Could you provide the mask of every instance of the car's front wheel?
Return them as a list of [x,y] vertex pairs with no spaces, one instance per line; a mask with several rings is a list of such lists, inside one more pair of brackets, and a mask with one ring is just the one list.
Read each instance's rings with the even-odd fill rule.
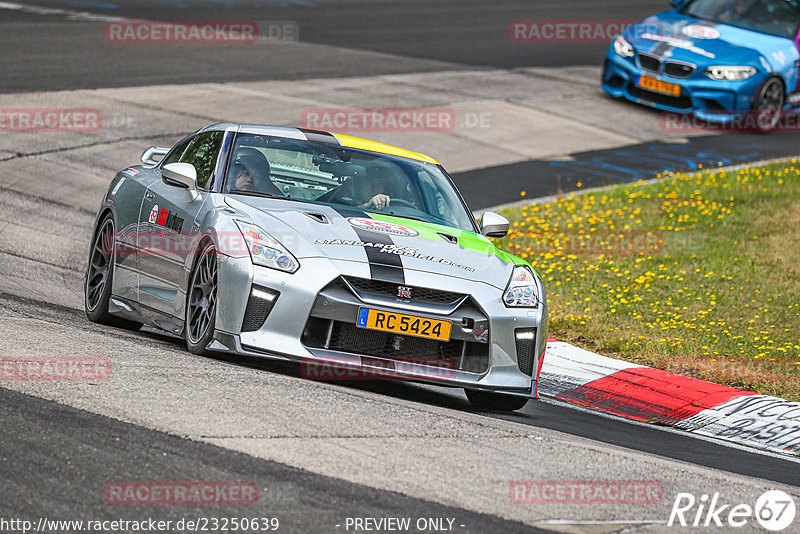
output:
[[112,287],[116,249],[116,239],[114,219],[109,212],[99,223],[94,238],[84,281],[85,313],[90,321],[102,324],[124,328],[130,330],[137,330],[142,327],[141,323],[128,320],[111,315],[108,310]]
[[208,240],[201,249],[191,277],[187,295],[184,332],[187,345],[190,352],[200,355],[206,355],[210,352],[206,348],[211,341],[214,333],[216,314],[217,282],[217,258],[216,249],[213,243]]
[[515,411],[523,408],[527,403],[529,399],[524,397],[482,391],[476,390],[466,389],[465,392],[468,399],[472,405],[480,409],[492,411]]
[[785,102],[785,95],[784,86],[781,79],[773,77],[765,81],[759,89],[756,95],[753,103],[752,112],[756,127],[761,132],[769,132],[775,129],[782,115]]

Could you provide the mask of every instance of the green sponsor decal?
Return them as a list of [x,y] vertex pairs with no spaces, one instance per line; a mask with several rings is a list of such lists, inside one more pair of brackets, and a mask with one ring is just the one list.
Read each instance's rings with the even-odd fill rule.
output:
[[489,256],[494,255],[498,257],[503,261],[510,264],[531,266],[528,262],[521,258],[498,249],[489,239],[482,235],[443,225],[381,214],[368,212],[367,215],[377,220],[405,226],[419,232],[418,238],[427,239],[437,241],[447,241],[438,232],[452,235],[457,238],[459,245],[464,248]]

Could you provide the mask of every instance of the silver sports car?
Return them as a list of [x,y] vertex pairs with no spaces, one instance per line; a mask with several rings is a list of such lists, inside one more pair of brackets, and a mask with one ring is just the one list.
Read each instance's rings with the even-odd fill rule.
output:
[[168,149],[151,147],[142,154],[143,164],[120,171],[109,185],[97,217],[85,281],[85,310],[91,321],[133,329],[148,324],[184,337],[191,353],[204,354],[216,351],[300,362],[304,376],[320,379],[391,378],[464,388],[471,403],[484,409],[517,410],[537,395],[537,383],[546,345],[548,317],[543,283],[527,262],[496,248],[489,238],[504,237],[510,224],[502,216],[487,211],[478,225],[444,168],[429,156],[345,135],[292,128],[222,123],[202,128]]

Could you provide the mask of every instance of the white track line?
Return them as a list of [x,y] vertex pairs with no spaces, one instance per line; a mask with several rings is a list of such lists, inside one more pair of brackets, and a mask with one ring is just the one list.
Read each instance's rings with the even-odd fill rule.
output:
[[129,20],[123,17],[100,15],[84,11],[79,11],[57,8],[46,8],[37,6],[20,4],[9,2],[0,2],[0,9],[14,10],[30,14],[45,16],[63,16],[72,21],[101,21],[103,22]]
[[750,446],[741,445],[735,442],[720,439],[704,435],[697,434],[680,429],[662,425],[655,425],[622,417],[614,414],[590,408],[560,400],[550,395],[540,394],[538,401],[569,408],[589,414],[628,423],[634,425],[645,427],[696,439],[739,450],[800,464],[800,457],[793,455],[782,454]]
[[[677,178],[673,172],[659,178],[654,178],[629,182],[624,182],[591,188],[577,190],[572,192],[560,194],[515,201],[481,209],[473,212],[476,219],[479,219],[482,214],[488,211],[497,211],[508,208],[518,207],[527,205],[547,203],[572,194],[579,195],[606,192],[614,188],[619,187],[636,184],[650,184],[662,181],[674,180]],[[797,158],[799,156],[789,156],[785,157],[742,163],[733,165],[716,167],[706,167],[692,171],[680,172],[684,174],[694,175],[709,171],[716,172],[724,172],[737,171],[748,167],[761,166],[770,164],[785,163]]]

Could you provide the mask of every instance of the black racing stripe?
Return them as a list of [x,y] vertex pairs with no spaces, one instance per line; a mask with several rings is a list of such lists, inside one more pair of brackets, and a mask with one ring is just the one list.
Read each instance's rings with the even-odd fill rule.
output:
[[335,145],[337,146],[341,146],[341,144],[337,138],[330,133],[322,131],[317,130],[307,129],[299,128],[306,136],[309,141]]
[[670,43],[661,41],[654,49],[652,49],[651,53],[662,58],[663,59],[665,53],[673,48],[673,47]]
[[[370,267],[371,279],[401,284],[405,283],[404,271],[401,256],[383,252],[374,247],[364,247]],[[359,228],[352,226],[360,241],[381,244],[394,245],[393,239],[388,235]],[[353,217],[370,218],[365,212],[354,208],[340,207],[333,207],[337,212],[347,219]]]
[[[400,255],[382,252],[378,249],[373,247],[365,247],[366,254],[370,265],[371,279],[380,280],[401,284],[405,283],[404,272]],[[394,244],[390,236],[353,227],[359,239],[364,242],[369,242],[392,245]]]

